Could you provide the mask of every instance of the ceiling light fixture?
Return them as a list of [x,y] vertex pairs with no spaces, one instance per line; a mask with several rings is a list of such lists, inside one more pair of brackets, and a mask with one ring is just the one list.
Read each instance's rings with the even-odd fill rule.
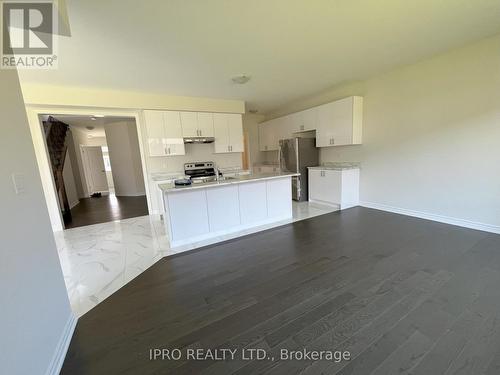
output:
[[86,129],[90,130],[94,130],[96,128],[93,126],[86,126]]
[[91,117],[90,120],[95,121],[96,121],[96,118],[95,117]]
[[106,116],[104,115],[99,114],[97,115],[93,115],[92,117],[98,118],[102,118]]
[[258,110],[256,109],[249,109],[249,113],[254,114],[258,113]]
[[232,78],[233,83],[238,84],[244,84],[248,82],[251,78],[250,76],[246,75],[239,75],[241,76],[236,76]]

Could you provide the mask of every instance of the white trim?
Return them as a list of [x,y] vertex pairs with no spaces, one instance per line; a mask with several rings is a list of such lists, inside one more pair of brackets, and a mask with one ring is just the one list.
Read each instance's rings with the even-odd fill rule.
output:
[[115,191],[114,195],[118,197],[122,196],[131,197],[143,196],[147,195],[146,192],[142,191],[143,192],[126,193],[121,193],[120,195],[116,195],[116,191]]
[[45,197],[53,231],[59,231],[64,229],[64,227],[56,191],[44,138],[44,134],[39,115],[49,114],[72,115],[93,115],[97,113],[107,116],[130,117],[135,119],[138,136],[141,161],[143,172],[146,196],[149,214],[153,214],[148,177],[148,171],[144,146],[142,142],[142,130],[143,117],[141,109],[129,109],[125,110],[112,108],[90,107],[54,106],[27,105],[26,107],[31,133]]
[[493,233],[500,234],[500,226],[483,223],[452,217],[413,210],[376,203],[363,201],[359,203],[363,207],[375,209],[400,214],[415,217],[447,224]]
[[54,355],[50,364],[46,371],[46,375],[58,375],[61,369],[65,358],[77,323],[77,319],[75,315],[71,313],[67,321],[55,351]]

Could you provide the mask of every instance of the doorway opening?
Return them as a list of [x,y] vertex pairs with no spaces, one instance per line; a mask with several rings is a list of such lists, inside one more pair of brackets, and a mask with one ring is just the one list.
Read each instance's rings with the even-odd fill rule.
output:
[[127,117],[56,114],[40,115],[44,133],[44,138],[49,159],[57,197],[65,229],[148,215],[148,210],[137,128],[134,117]]

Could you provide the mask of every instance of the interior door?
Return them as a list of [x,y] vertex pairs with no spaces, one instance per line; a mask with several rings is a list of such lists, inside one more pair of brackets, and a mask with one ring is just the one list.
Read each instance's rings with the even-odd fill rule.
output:
[[105,192],[109,191],[106,175],[102,150],[100,146],[82,146],[82,155],[84,163],[84,167],[85,175],[89,191],[89,195],[98,192]]

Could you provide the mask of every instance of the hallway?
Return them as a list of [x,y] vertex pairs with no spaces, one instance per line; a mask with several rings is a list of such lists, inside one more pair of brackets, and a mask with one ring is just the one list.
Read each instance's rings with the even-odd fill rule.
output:
[[71,209],[72,221],[66,225],[66,229],[113,221],[126,219],[141,216],[148,215],[148,210],[146,196],[124,196],[118,197],[113,194],[108,195],[104,195],[100,197],[80,199],[80,203]]

